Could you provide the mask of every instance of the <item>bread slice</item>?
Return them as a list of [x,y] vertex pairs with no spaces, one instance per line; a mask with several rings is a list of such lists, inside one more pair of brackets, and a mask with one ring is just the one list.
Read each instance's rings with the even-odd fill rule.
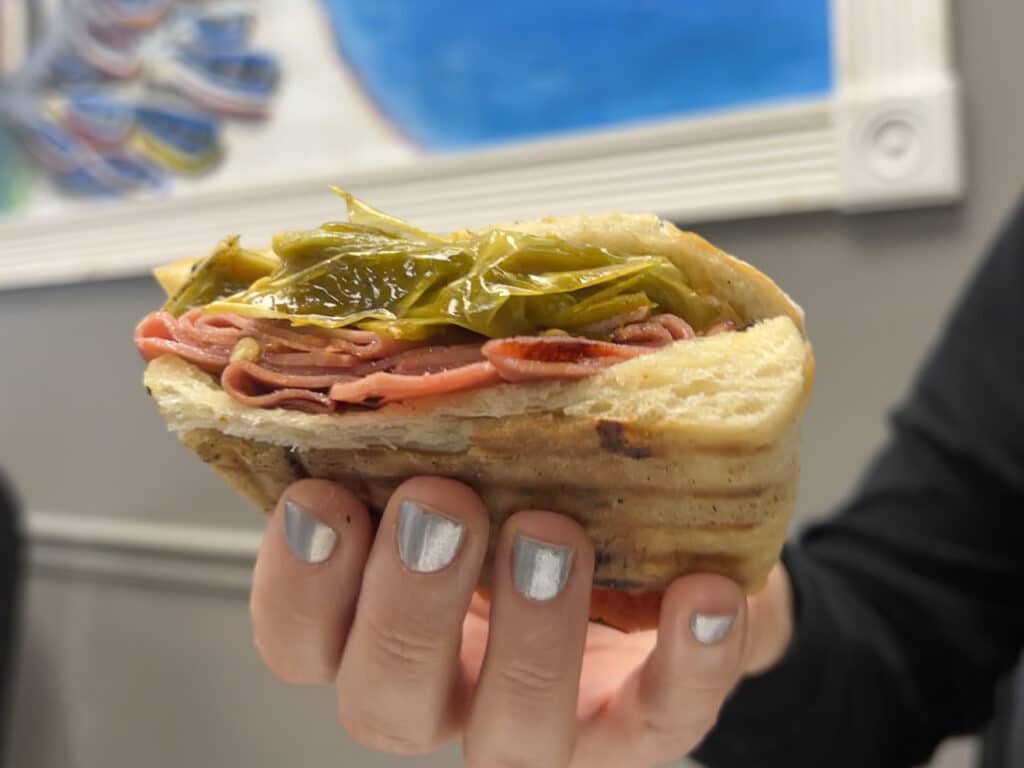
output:
[[[505,227],[597,244],[624,253],[660,253],[672,259],[696,289],[726,299],[751,326],[743,331],[677,342],[654,353],[628,360],[581,381],[502,384],[484,389],[393,404],[374,410],[325,415],[243,407],[221,390],[215,378],[176,357],[162,357],[148,364],[143,380],[166,421],[184,443],[244,495],[269,512],[286,485],[304,476],[336,479],[378,511],[401,481],[414,475],[442,475],[464,481],[480,493],[490,513],[494,532],[508,515],[520,509],[551,509],[579,520],[596,549],[595,587],[633,594],[659,592],[680,574],[710,570],[733,578],[750,591],[760,589],[779,553],[793,509],[799,466],[799,423],[813,382],[813,354],[804,333],[802,312],[763,274],[653,216],[618,215],[562,218]],[[637,614],[635,604],[601,600],[591,614],[627,629],[650,624],[654,616]],[[489,582],[490,557],[481,584]]]

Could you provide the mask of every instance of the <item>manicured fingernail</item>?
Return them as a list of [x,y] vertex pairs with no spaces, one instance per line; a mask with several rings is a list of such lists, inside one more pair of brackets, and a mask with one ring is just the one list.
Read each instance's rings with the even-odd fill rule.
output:
[[330,557],[337,543],[337,535],[335,531],[320,521],[293,501],[285,501],[283,515],[285,537],[290,550],[298,559],[311,564],[321,563]]
[[571,566],[573,551],[571,547],[550,544],[522,536],[517,536],[513,546],[513,583],[516,590],[529,599],[537,601],[546,601],[554,598],[561,592],[566,583]]
[[690,626],[692,633],[701,644],[708,645],[713,645],[724,639],[730,630],[736,618],[736,614],[720,615],[706,615],[696,611],[691,617]]
[[407,568],[415,572],[430,573],[442,570],[452,562],[457,552],[464,533],[464,525],[435,511],[430,510],[411,500],[405,500],[400,503],[398,514],[397,539],[399,556]]

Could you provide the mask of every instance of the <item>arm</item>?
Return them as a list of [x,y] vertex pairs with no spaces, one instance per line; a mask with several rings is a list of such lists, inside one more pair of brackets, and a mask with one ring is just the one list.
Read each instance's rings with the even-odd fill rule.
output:
[[14,674],[15,650],[19,640],[21,577],[22,566],[21,557],[22,546],[17,504],[13,491],[9,486],[2,471],[0,471],[0,754],[4,754],[3,750],[8,734]]
[[910,765],[926,760],[943,738],[976,730],[991,717],[995,685],[1015,663],[1024,641],[1024,618],[1018,593],[1024,580],[1024,341],[1019,308],[1024,294],[1024,207],[1023,203],[975,276],[906,403],[893,417],[891,438],[867,474],[859,491],[834,519],[811,527],[782,557],[792,579],[796,625],[793,642],[781,662],[765,674],[746,680],[726,705],[718,724],[696,755],[708,765],[862,766]]

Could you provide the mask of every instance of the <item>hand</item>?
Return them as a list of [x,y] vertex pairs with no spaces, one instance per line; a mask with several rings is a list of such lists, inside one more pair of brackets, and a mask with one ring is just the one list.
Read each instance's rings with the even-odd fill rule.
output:
[[734,582],[714,575],[694,575],[677,580],[665,593],[658,631],[625,634],[587,621],[594,557],[589,541],[575,521],[549,512],[524,511],[511,516],[500,531],[491,603],[474,594],[488,539],[488,515],[478,495],[457,481],[418,477],[402,484],[389,500],[375,538],[365,505],[338,485],[322,480],[303,480],[289,487],[268,523],[255,568],[251,607],[255,644],[266,666],[286,683],[336,685],[340,723],[356,741],[374,749],[397,754],[427,753],[461,736],[468,766],[649,766],[684,755],[696,747],[715,720],[724,699],[743,674],[763,670],[781,657],[790,637],[790,591],[783,569],[776,568],[765,590],[747,600]]

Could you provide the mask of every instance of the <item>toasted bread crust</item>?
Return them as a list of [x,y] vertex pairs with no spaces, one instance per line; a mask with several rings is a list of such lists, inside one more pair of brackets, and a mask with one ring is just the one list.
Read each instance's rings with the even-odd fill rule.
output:
[[[183,443],[247,498],[269,513],[288,484],[308,476],[338,481],[379,514],[398,485],[408,477],[427,475],[450,477],[465,482],[481,495],[495,532],[509,515],[521,509],[545,509],[568,515],[580,523],[595,546],[595,588],[636,595],[661,592],[675,577],[691,572],[713,572],[732,578],[750,592],[760,589],[780,551],[794,503],[798,472],[794,434],[762,449],[673,449],[671,459],[660,454],[663,447],[651,442],[649,456],[636,457],[609,450],[600,437],[597,423],[588,427],[573,420],[556,427],[544,416],[525,416],[481,434],[470,450],[459,453],[438,453],[380,448],[356,450],[286,447],[231,436],[215,430],[193,430],[179,434]],[[592,615],[624,630],[648,627],[657,621],[650,595],[636,599],[595,593]],[[568,459],[555,439],[542,451],[536,441],[521,444],[514,436],[541,430],[577,436],[575,453]],[[495,536],[480,584],[489,585]],[[710,477],[746,477],[734,485],[706,480]],[[769,479],[767,469],[784,468]]]

